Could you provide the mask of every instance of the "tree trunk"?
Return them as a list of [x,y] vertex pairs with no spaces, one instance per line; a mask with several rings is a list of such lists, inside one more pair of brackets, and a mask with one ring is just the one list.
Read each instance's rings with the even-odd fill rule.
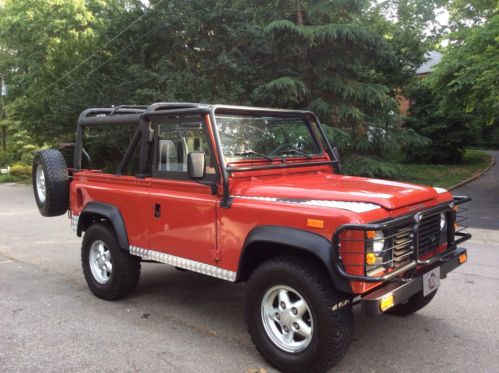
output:
[[298,26],[303,26],[304,22],[303,17],[303,13],[301,4],[301,0],[296,0],[296,21]]

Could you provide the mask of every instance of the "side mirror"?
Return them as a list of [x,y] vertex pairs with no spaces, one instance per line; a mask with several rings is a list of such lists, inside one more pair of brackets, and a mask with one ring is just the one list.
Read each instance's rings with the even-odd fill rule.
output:
[[334,157],[334,161],[336,161],[336,163],[333,167],[336,173],[341,174],[341,159],[338,148],[336,147],[335,146],[332,150],[333,155]]
[[205,175],[205,152],[189,152],[187,158],[187,169],[189,178],[194,179],[202,179]]

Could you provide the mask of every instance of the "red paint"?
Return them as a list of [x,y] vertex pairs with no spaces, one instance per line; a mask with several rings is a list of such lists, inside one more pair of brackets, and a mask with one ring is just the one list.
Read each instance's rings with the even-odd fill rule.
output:
[[[149,247],[155,250],[209,264],[215,264],[216,238],[216,213],[217,197],[212,195],[209,187],[188,181],[182,181],[151,179],[150,205],[149,222],[150,242]],[[158,218],[154,216],[154,205],[158,203],[161,207],[161,214]]]

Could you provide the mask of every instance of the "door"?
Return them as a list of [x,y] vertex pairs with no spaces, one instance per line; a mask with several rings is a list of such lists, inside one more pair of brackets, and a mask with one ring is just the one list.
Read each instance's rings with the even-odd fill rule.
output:
[[[158,118],[153,121],[154,137],[154,153],[152,185],[150,197],[151,204],[150,219],[150,249],[208,264],[215,264],[216,240],[216,206],[218,199],[216,195],[212,194],[212,188],[209,184],[215,185],[218,179],[212,150],[205,122],[200,116],[177,118]],[[187,154],[194,151],[204,151],[206,158],[206,175],[204,179],[196,181],[189,179],[187,171]]]

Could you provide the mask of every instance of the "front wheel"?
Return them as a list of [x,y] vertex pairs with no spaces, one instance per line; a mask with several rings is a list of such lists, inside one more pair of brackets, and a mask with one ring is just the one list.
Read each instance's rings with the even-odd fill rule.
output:
[[[290,257],[283,257],[267,261],[254,271],[248,283],[246,313],[246,320],[249,332],[258,350],[274,367],[287,372],[322,372],[327,370],[339,361],[345,354],[350,344],[352,331],[352,311],[349,297],[336,291],[327,275],[317,263]],[[339,303],[344,307],[338,307]]]

